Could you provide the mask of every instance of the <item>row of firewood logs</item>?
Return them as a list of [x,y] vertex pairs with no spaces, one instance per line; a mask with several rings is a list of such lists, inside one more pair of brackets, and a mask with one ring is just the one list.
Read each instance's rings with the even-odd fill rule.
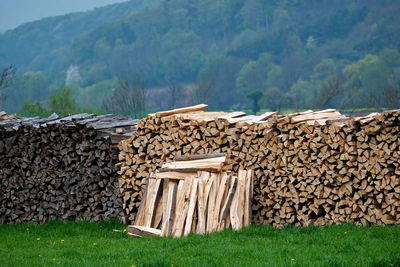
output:
[[371,114],[365,117],[348,118],[335,110],[311,111],[285,115],[278,115],[272,112],[257,116],[246,116],[241,112],[226,113],[222,112],[204,112],[206,105],[190,107],[152,114],[138,122],[136,133],[130,138],[119,143],[120,152],[118,165],[121,177],[119,182],[123,199],[124,210],[128,215],[128,220],[134,223],[150,173],[178,156],[213,153],[227,153],[226,170],[235,172],[241,169],[252,169],[254,186],[252,210],[254,223],[269,224],[278,227],[290,224],[298,226],[313,223],[319,225],[346,222],[353,222],[357,224],[394,224],[400,222],[400,119],[398,110]]
[[23,222],[28,221],[45,222],[52,218],[65,219],[82,219],[96,221],[106,217],[123,217],[122,200],[119,190],[117,170],[118,152],[117,143],[134,133],[130,128],[136,124],[137,120],[121,118],[114,115],[105,115],[99,116],[84,114],[60,117],[54,114],[47,118],[18,118],[1,114],[0,125],[0,222]]

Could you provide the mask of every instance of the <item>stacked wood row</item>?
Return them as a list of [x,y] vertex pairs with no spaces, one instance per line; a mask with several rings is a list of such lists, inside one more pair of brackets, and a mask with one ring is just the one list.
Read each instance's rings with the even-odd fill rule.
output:
[[306,225],[314,223],[319,225],[346,222],[353,222],[357,224],[392,224],[400,222],[400,129],[399,110],[371,114],[365,117],[349,118],[332,109],[317,112],[307,111],[301,113],[282,115],[268,113],[258,116],[247,116],[240,112],[227,113],[205,112],[206,104],[192,107],[152,114],[138,123],[137,132],[130,138],[120,143],[119,164],[121,177],[119,181],[124,202],[124,208],[130,221],[134,221],[139,207],[149,174],[156,171],[157,167],[171,161],[178,156],[190,154],[227,153],[227,163],[224,170],[235,172],[241,169],[254,169],[253,223],[268,224],[278,227],[290,224],[297,225]]
[[0,121],[5,120],[17,118],[17,115],[16,114],[8,115],[7,114],[5,111],[1,111],[0,114]]
[[252,177],[252,171],[240,170],[236,173],[221,171],[226,158],[224,154],[206,154],[197,156],[193,159],[189,157],[177,157],[174,162],[165,164],[149,177],[149,181],[139,209],[135,224],[128,226],[128,234],[135,236],[149,235],[154,236],[169,236],[178,237],[185,236],[191,233],[204,234],[222,230],[226,228],[231,228],[237,230],[249,225],[251,221]]
[[125,138],[131,136],[133,132],[130,128],[138,122],[112,115],[104,115],[100,116],[83,114],[61,117],[54,114],[47,118],[13,118],[0,121],[0,221],[17,223],[29,221],[45,222],[52,218],[67,219],[74,219],[78,218],[95,221],[105,218],[123,216],[122,199],[119,190],[116,164],[118,160],[118,152],[117,143]]

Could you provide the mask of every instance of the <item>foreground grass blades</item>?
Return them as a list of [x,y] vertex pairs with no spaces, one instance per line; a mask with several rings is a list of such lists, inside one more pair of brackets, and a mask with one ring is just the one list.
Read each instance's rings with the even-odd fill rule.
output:
[[144,238],[136,239],[128,237],[125,232],[113,232],[114,229],[124,230],[125,226],[114,219],[96,224],[85,222],[53,222],[43,225],[30,224],[14,225],[0,225],[0,266],[133,266],[274,266],[400,266],[400,226],[386,226],[360,227],[350,224],[334,226],[275,229],[267,226],[253,226],[237,232],[230,230],[203,236],[191,235],[185,238],[174,239],[170,238]]

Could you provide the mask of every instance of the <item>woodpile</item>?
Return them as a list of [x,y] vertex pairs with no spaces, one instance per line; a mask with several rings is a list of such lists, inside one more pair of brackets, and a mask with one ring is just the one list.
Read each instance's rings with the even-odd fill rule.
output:
[[28,221],[45,222],[52,218],[69,219],[80,218],[95,221],[105,218],[123,216],[122,205],[122,199],[119,192],[116,164],[118,160],[118,142],[132,135],[131,126],[135,125],[137,121],[117,117],[113,115],[96,116],[87,114],[83,114],[61,117],[54,114],[47,118],[13,118],[0,121],[0,221],[18,223]]
[[119,181],[124,202],[123,206],[131,222],[135,220],[150,173],[156,173],[156,169],[180,156],[213,153],[226,153],[227,160],[223,171],[236,172],[240,169],[253,170],[253,222],[260,224],[269,224],[278,227],[290,224],[299,226],[313,223],[319,225],[346,222],[353,222],[357,224],[394,224],[400,222],[400,122],[398,110],[371,114],[365,117],[349,118],[332,109],[317,112],[309,111],[294,114],[278,115],[272,112],[257,116],[246,116],[241,112],[226,113],[222,112],[205,112],[206,104],[192,107],[152,114],[138,122],[137,132],[130,138],[119,144],[120,153],[118,165],[121,177]]
[[134,236],[148,235],[153,236],[169,236],[178,237],[185,236],[192,232],[200,234],[213,232],[232,227],[233,229],[238,230],[245,226],[249,226],[251,221],[252,179],[252,171],[240,170],[236,173],[222,171],[222,167],[225,161],[225,154],[208,154],[182,157],[177,157],[174,162],[167,163],[150,176],[138,213],[135,224],[128,226],[128,234]]
[[7,115],[5,111],[1,111],[0,114],[0,121],[5,120],[17,118],[17,115],[16,114],[8,115]]

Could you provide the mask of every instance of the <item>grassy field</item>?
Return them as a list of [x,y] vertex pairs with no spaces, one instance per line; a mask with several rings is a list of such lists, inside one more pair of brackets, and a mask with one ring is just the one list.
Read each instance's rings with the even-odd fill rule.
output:
[[348,225],[276,229],[264,226],[254,226],[235,232],[230,230],[203,236],[191,235],[185,238],[176,239],[166,238],[130,238],[125,233],[113,232],[114,228],[123,230],[125,226],[117,221],[113,220],[95,224],[85,222],[73,223],[52,222],[45,225],[28,224],[16,225],[0,225],[0,266],[51,266],[55,265],[68,266],[188,266],[400,266],[400,226],[360,227]]

